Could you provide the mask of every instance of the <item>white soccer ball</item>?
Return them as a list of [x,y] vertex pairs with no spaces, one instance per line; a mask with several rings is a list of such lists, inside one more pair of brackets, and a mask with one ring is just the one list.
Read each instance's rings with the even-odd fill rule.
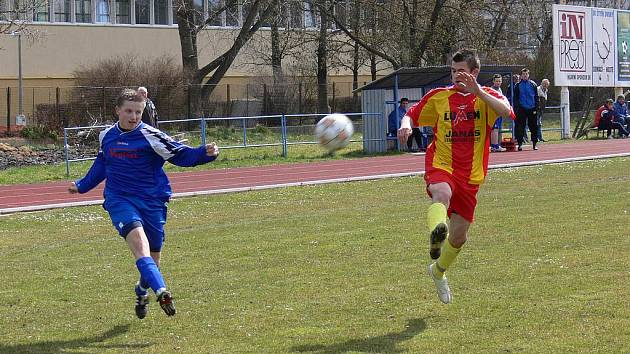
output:
[[328,150],[329,152],[333,152],[342,148],[348,145],[354,132],[354,128],[352,122],[346,115],[335,113],[336,114],[331,114],[324,117],[316,124],[314,133],[321,146]]

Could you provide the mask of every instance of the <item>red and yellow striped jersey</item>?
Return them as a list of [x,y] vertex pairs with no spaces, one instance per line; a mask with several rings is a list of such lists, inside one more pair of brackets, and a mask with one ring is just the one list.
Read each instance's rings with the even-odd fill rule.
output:
[[[473,94],[461,92],[451,87],[433,89],[407,111],[406,115],[410,117],[413,125],[433,127],[434,139],[427,149],[426,157],[426,168],[428,173],[433,169],[440,169],[452,174],[456,178],[471,184],[482,184],[487,173],[489,153],[489,143],[490,131],[499,115],[483,101]],[[488,87],[481,88],[495,97],[507,100],[502,94]],[[515,119],[512,111],[511,118]]]

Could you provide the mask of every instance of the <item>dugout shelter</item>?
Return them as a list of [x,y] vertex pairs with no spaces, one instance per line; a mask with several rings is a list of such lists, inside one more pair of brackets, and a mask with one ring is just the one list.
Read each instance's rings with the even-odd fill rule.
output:
[[[409,99],[411,104],[418,102],[426,92],[434,88],[451,85],[451,77],[450,66],[430,66],[427,67],[401,68],[381,78],[371,82],[355,90],[355,92],[361,91],[361,98],[362,112],[377,113],[381,114],[365,116],[364,121],[364,151],[370,153],[387,151],[388,140],[394,140],[397,148],[400,148],[395,137],[387,137],[387,118],[390,112],[398,108],[400,98],[405,97]],[[500,74],[504,77],[502,89],[506,96],[511,97],[507,91],[513,74],[519,74],[523,66],[519,65],[482,65],[478,80],[481,85],[490,86],[492,82],[494,74]]]

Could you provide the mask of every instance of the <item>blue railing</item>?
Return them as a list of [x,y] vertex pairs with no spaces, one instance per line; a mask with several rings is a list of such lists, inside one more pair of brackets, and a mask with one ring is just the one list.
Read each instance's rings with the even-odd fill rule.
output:
[[[288,147],[291,145],[297,145],[318,144],[318,141],[289,141],[287,130],[289,120],[308,117],[313,118],[325,117],[328,114],[283,114],[279,115],[253,116],[232,117],[210,118],[198,118],[158,121],[158,127],[170,124],[180,123],[199,122],[201,144],[205,146],[206,142],[207,122],[241,121],[243,132],[243,140],[241,144],[236,145],[220,146],[222,150],[229,149],[263,147],[282,146],[282,156],[286,158],[288,155]],[[280,128],[281,136],[279,142],[267,143],[249,144],[247,135],[248,127],[247,121],[253,119],[257,120],[262,119],[275,119],[280,120]],[[64,151],[66,163],[66,174],[70,176],[70,163],[95,159],[95,157],[88,158],[70,159],[69,155],[68,132],[81,130],[96,134],[102,129],[110,127],[106,125],[88,126],[64,128]],[[376,116],[382,118],[382,113],[342,113],[352,118],[355,117]],[[350,142],[357,142],[361,141],[365,144],[366,141],[385,141],[385,132],[382,137],[367,137],[364,135],[362,140],[350,140]]]

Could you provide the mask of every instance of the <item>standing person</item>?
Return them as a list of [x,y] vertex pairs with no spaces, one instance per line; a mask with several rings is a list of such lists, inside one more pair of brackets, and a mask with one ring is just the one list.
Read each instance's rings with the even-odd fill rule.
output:
[[152,100],[148,98],[148,91],[146,87],[138,87],[137,92],[144,97],[146,104],[145,108],[142,114],[142,121],[145,123],[150,125],[154,127],[158,127],[158,116],[157,111],[155,105]]
[[536,117],[538,102],[537,86],[535,82],[529,79],[529,69],[525,68],[521,69],[520,82],[514,87],[514,105],[516,113],[516,136],[518,144],[518,151],[522,151],[522,147],[524,140],[526,124],[529,127],[533,149],[538,150],[537,144],[538,138],[537,117]]
[[136,302],[135,311],[138,318],[142,319],[147,315],[148,289],[153,290],[161,307],[168,316],[173,316],[176,312],[171,292],[167,290],[165,282],[159,269],[167,214],[167,205],[171,195],[170,183],[162,167],[166,160],[178,166],[194,166],[215,160],[219,151],[217,145],[213,143],[194,148],[178,143],[159,130],[140,121],[145,107],[145,97],[134,90],[127,89],[122,92],[116,101],[116,113],[119,121],[99,134],[100,149],[96,159],[86,176],[72,183],[68,190],[72,193],[85,193],[97,186],[101,181],[106,180],[103,206],[108,212],[115,228],[126,241],[135,259],[140,278],[135,287]]
[[[503,118],[499,116],[496,120],[491,132],[490,142],[491,152],[503,152],[507,150],[501,146],[499,139],[500,131],[502,128],[502,124]],[[494,74],[493,79],[493,83],[491,87],[494,90],[502,94],[502,88],[501,90],[502,80],[502,76],[499,74]]]
[[537,91],[539,101],[538,102],[537,113],[538,135],[538,142],[546,142],[543,138],[542,131],[542,125],[543,127],[542,121],[543,115],[546,108],[547,101],[548,95],[548,89],[550,85],[550,81],[546,78],[541,81],[541,85],[538,86]]
[[393,110],[388,116],[388,135],[392,137],[396,136],[396,133],[399,127],[399,123],[401,118],[403,117],[407,110],[407,106],[409,102],[408,98],[401,98],[399,102],[398,108]]
[[483,182],[487,171],[489,155],[489,134],[498,116],[513,117],[513,113],[506,98],[490,88],[480,86],[476,80],[480,70],[480,63],[477,54],[473,50],[462,49],[453,55],[451,65],[451,78],[453,86],[431,90],[404,115],[398,134],[400,141],[404,143],[411,133],[411,122],[421,125],[433,126],[434,138],[425,156],[426,172],[424,178],[427,185],[426,190],[432,201],[427,213],[427,222],[430,233],[430,257],[437,260],[429,265],[428,271],[437,289],[439,299],[444,303],[451,303],[451,293],[445,273],[457,256],[467,239],[467,232],[472,222],[477,201],[476,197],[479,187]]

